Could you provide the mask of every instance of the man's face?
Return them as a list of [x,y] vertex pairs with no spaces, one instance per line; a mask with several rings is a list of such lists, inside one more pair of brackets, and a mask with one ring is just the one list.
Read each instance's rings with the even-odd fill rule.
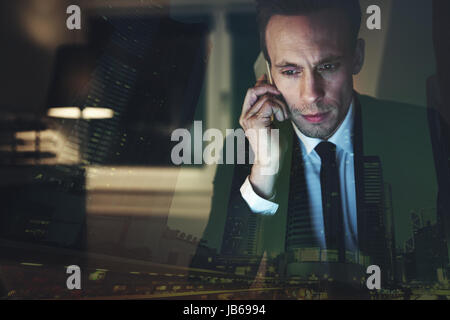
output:
[[283,96],[288,106],[290,116],[300,131],[307,136],[315,138],[327,139],[333,135],[345,118],[352,99],[353,87],[353,75],[359,73],[363,64],[364,48],[364,40],[358,40],[356,47],[352,44],[350,25],[345,14],[337,10],[326,10],[303,16],[286,16],[276,15],[271,18],[266,29],[266,43],[271,62],[271,72],[276,86]]

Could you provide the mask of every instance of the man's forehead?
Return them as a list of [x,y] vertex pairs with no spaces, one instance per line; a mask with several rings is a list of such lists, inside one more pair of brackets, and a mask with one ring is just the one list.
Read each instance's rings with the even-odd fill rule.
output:
[[273,16],[270,20],[266,30],[266,41],[268,52],[274,54],[283,52],[283,59],[285,55],[295,55],[301,52],[305,54],[312,54],[316,56],[320,54],[320,59],[324,59],[328,55],[342,55],[348,46],[351,35],[348,21],[345,21],[345,14],[337,10],[327,10],[321,12],[298,16],[283,16],[279,15]]

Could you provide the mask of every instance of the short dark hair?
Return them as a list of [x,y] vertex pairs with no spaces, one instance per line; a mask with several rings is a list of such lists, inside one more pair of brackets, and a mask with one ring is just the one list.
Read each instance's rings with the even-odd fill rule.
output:
[[266,28],[271,17],[275,15],[282,15],[291,16],[308,14],[318,12],[327,9],[339,9],[346,13],[349,19],[352,39],[354,40],[354,44],[356,44],[361,24],[361,9],[359,0],[256,0],[257,19],[259,26],[260,40],[261,48],[266,59],[270,64],[270,59],[266,44]]

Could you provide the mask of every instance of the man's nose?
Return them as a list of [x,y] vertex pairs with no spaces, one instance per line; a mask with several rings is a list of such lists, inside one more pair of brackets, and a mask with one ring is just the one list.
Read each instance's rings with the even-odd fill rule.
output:
[[304,103],[311,104],[318,102],[324,95],[324,90],[323,85],[321,79],[317,75],[313,73],[305,74],[305,77],[302,79],[300,91],[301,97]]

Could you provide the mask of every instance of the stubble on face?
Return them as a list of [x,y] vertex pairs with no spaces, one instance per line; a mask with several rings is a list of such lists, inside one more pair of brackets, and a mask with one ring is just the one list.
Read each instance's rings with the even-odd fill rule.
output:
[[[292,120],[297,127],[305,136],[325,140],[332,136],[338,129],[343,120],[338,119],[337,108],[339,107],[329,104],[317,103],[313,105],[308,105],[292,106],[288,105],[289,112]],[[304,115],[312,114],[313,113],[327,114],[327,121],[323,123],[314,124],[309,122],[305,120]]]
[[[332,136],[339,128],[346,116],[353,96],[352,51],[349,44],[349,25],[341,21],[346,18],[341,12],[331,11],[326,11],[304,16],[274,16],[269,23],[266,35],[269,54],[273,63],[272,72],[277,88],[281,92],[288,107],[291,119],[301,132],[306,136],[325,140]],[[339,69],[334,72],[317,73],[318,62],[329,56],[339,57]],[[283,74],[284,69],[276,65],[283,65],[282,61],[288,61],[302,70],[296,77],[288,77]],[[311,92],[309,85],[314,77],[317,100],[307,96],[303,92]],[[323,121],[316,122],[307,120],[305,116],[324,115]]]

